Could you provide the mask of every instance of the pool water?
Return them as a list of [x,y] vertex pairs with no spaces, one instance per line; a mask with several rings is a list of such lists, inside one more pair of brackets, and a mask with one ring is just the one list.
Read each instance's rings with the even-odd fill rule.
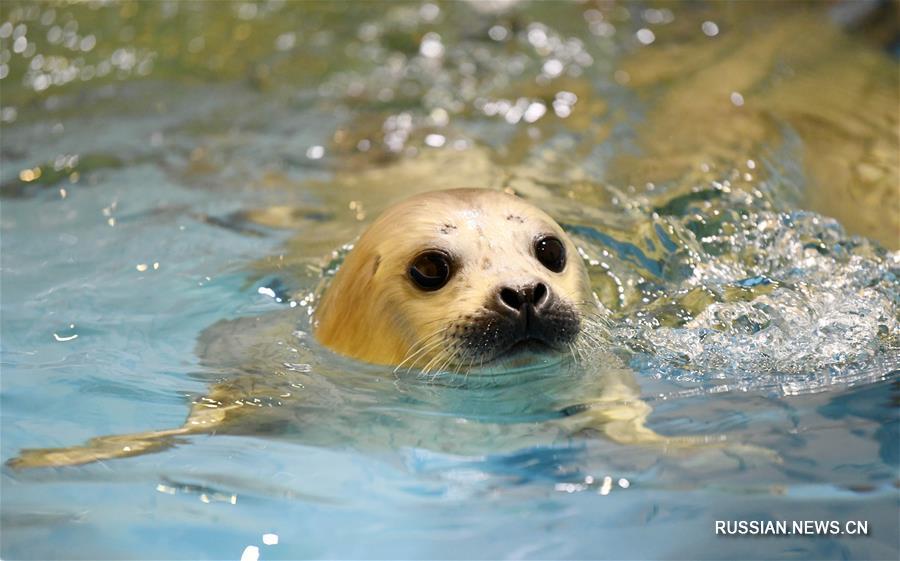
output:
[[[900,280],[900,154],[894,5],[737,3],[269,3],[3,3],[0,7],[0,422],[0,459],[10,461],[26,449],[77,446],[94,437],[179,427],[192,407],[220,388],[245,406],[214,433],[184,436],[151,453],[69,467],[1,470],[0,555],[6,559],[466,558],[895,559],[900,555]],[[605,348],[515,372],[423,377],[338,357],[314,342],[310,317],[323,286],[366,223],[391,202],[415,192],[457,186],[500,188],[516,192],[553,215],[575,240],[610,319]],[[652,410],[647,425],[660,434],[708,442],[685,449],[617,444],[591,431],[569,430],[590,395],[616,375],[631,378]],[[721,521],[867,521],[868,535],[720,536],[714,523]]]

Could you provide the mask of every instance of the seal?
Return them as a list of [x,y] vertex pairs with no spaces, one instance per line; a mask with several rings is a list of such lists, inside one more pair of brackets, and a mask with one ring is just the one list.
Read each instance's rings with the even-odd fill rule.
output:
[[341,354],[369,362],[428,371],[449,368],[467,371],[530,351],[540,353],[574,353],[583,325],[599,314],[598,303],[591,293],[587,272],[573,242],[550,216],[518,197],[499,191],[480,189],[454,189],[419,194],[394,205],[381,214],[360,237],[327,288],[316,311],[315,337],[324,345]]
[[[325,289],[313,317],[314,336],[326,349],[363,361],[413,370],[423,374],[493,372],[550,355],[597,358],[583,362],[593,375],[579,378],[576,402],[566,403],[544,423],[505,426],[506,445],[517,448],[542,443],[540,430],[568,435],[597,433],[617,443],[686,448],[707,445],[705,440],[661,436],[644,425],[652,409],[642,398],[632,371],[601,352],[605,346],[596,331],[604,321],[603,308],[591,292],[587,272],[574,243],[551,217],[522,199],[496,190],[456,189],[418,194],[386,209],[358,239]],[[234,372],[233,376],[212,384],[205,395],[194,400],[183,426],[147,432],[96,437],[79,446],[24,450],[7,465],[17,468],[75,465],[162,451],[195,434],[257,434],[266,427],[296,424],[298,414],[333,407],[336,383],[328,380],[327,368],[313,376],[291,371],[295,357],[297,309],[217,322],[200,335],[196,349],[202,364],[218,372]],[[417,431],[388,431],[379,440],[384,446],[421,445]],[[324,441],[345,443],[346,435],[324,423]],[[340,367],[331,376],[347,377]],[[308,437],[314,441],[315,429],[307,428]],[[372,435],[367,433],[366,445],[372,445]]]

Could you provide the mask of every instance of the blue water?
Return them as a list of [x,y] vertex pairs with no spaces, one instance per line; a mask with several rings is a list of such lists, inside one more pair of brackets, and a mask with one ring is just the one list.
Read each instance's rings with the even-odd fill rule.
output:
[[[207,48],[233,54],[237,71],[202,55],[166,55],[167,40],[120,34],[116,12],[103,8],[3,8],[4,21],[26,21],[42,52],[63,48],[43,37],[69,13],[79,41],[93,32],[98,46],[84,52],[81,66],[116,56],[119,74],[41,89],[1,27],[0,48],[13,62],[2,89],[0,155],[0,457],[5,463],[27,449],[75,446],[97,436],[179,427],[192,405],[219,383],[234,383],[233,396],[261,406],[213,434],[186,436],[155,453],[77,466],[0,471],[0,556],[6,559],[238,559],[258,549],[259,559],[317,558],[542,559],[897,559],[900,554],[900,326],[900,254],[807,207],[805,191],[817,188],[803,162],[802,124],[772,110],[778,126],[752,142],[717,148],[687,177],[635,180],[663,169],[634,168],[632,159],[656,150],[641,131],[669,84],[664,81],[633,92],[617,72],[636,48],[633,33],[646,24],[665,45],[665,20],[697,22],[727,15],[673,4],[670,14],[608,9],[600,19],[580,5],[530,5],[484,15],[463,4],[442,8],[406,4],[347,15],[319,3],[305,9],[273,3],[250,9],[236,4],[222,17],[197,4],[182,4],[181,54],[199,29],[208,29]],[[624,366],[653,410],[647,424],[662,435],[708,437],[711,445],[684,450],[617,444],[594,434],[573,434],[561,424],[614,367],[600,359],[478,379],[420,378],[334,356],[310,337],[309,307],[343,248],[387,202],[417,190],[472,184],[513,189],[553,214],[574,238],[589,266],[593,287],[610,312],[609,351]],[[716,520],[867,521],[869,535],[734,537],[714,534]],[[518,43],[501,44],[457,31],[477,20],[519,35]],[[171,9],[149,3],[128,26],[151,29]],[[146,73],[114,53],[121,42],[157,61]],[[243,51],[213,37],[239,37],[241,24],[253,32]],[[570,89],[580,96],[570,120],[562,116]],[[446,58],[436,66],[432,56],[436,29]],[[582,72],[558,78],[552,59]],[[607,39],[601,22],[615,22],[619,38]],[[272,208],[291,209],[290,220],[273,219]],[[37,167],[43,175],[27,182],[22,174]]]

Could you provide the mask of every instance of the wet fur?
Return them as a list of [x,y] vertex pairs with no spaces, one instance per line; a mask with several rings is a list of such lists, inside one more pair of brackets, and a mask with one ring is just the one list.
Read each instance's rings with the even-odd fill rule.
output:
[[[329,286],[317,310],[315,336],[324,345],[340,353],[372,363],[427,369],[446,367],[470,368],[493,357],[489,345],[493,336],[499,346],[506,333],[498,315],[490,312],[489,301],[501,285],[513,286],[538,280],[548,286],[556,302],[551,312],[563,321],[573,340],[584,309],[588,318],[599,310],[589,289],[588,275],[573,243],[553,219],[523,200],[503,192],[479,189],[459,189],[420,194],[388,209],[362,235]],[[445,249],[454,256],[459,266],[447,286],[435,292],[422,292],[407,279],[408,264],[418,253],[431,248]],[[566,268],[558,274],[544,268],[530,252],[536,236],[552,234],[564,241],[569,258]]]

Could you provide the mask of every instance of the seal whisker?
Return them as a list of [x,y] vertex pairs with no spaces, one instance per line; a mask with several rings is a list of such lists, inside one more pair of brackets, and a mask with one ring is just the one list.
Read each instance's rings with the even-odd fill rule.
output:
[[396,370],[403,366],[408,361],[414,358],[437,341],[441,341],[440,332],[429,336],[421,340],[414,345],[410,347],[410,349],[395,369]]
[[572,344],[579,357],[582,362],[586,362],[587,358],[587,355],[585,347],[588,342],[583,333]]
[[439,353],[434,356],[425,366],[420,374],[421,377],[425,377],[431,372],[431,368],[433,364],[438,364],[444,360],[446,353],[446,349],[442,349]]
[[587,341],[596,345],[601,346],[608,341],[606,341],[591,333],[586,331],[582,331],[579,335]]
[[451,362],[455,357],[455,353],[448,353],[448,355],[446,359],[439,367],[435,369],[434,373],[431,379],[431,382],[434,382],[442,372]]
[[[595,309],[589,309],[581,308],[580,311],[585,317],[589,317],[594,319],[600,323],[611,326],[613,322],[608,315],[601,313]],[[574,304],[577,306],[582,303],[576,303]]]
[[449,353],[446,359],[439,367],[435,369],[434,373],[433,381],[441,374],[454,359],[454,353]]
[[470,358],[463,373],[464,381],[464,383],[467,382],[469,374],[471,373],[471,370],[475,363],[476,358],[472,357],[474,358]]
[[457,365],[456,368],[453,373],[453,376],[455,376],[459,374],[462,367],[464,363],[461,361],[457,361]]
[[443,350],[438,353],[430,359],[418,373],[417,376],[419,378],[423,378],[427,376],[430,371],[431,365],[437,360],[443,356]]
[[[433,320],[427,321],[422,323],[420,327],[426,327],[434,324],[440,322],[448,322],[447,318],[440,317]],[[452,322],[449,323],[452,325]]]
[[[421,339],[418,342],[411,346],[405,358],[395,367],[394,372],[395,373],[408,361],[425,351],[441,343],[444,339],[439,336],[451,327],[446,325],[444,328],[440,329]],[[415,361],[406,369],[409,370],[415,365]],[[434,337],[438,337],[437,341],[429,341]]]
[[611,322],[606,318],[602,316],[583,312],[582,320],[586,327],[602,331],[604,333],[608,334],[609,330],[613,327]]
[[576,358],[575,344],[571,343],[567,343],[567,345],[570,351],[572,357],[573,363],[577,365],[579,361],[577,356]]

